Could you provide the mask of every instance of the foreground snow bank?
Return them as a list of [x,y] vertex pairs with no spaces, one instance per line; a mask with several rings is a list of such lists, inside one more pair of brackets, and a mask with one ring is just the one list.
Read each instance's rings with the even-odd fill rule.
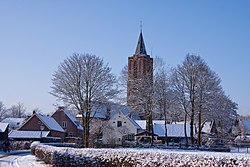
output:
[[250,158],[249,154],[224,153],[204,152],[189,152],[169,150],[145,149],[78,149],[66,147],[66,148],[50,146],[46,145],[38,145],[35,149],[35,155],[46,163],[52,164],[53,166],[60,167],[65,166],[69,167],[78,166],[137,166],[248,166],[250,163]]

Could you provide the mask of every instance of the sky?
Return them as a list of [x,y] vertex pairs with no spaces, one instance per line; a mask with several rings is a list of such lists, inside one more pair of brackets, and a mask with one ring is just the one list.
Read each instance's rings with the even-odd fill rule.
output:
[[9,0],[1,0],[0,5],[0,71],[1,75],[0,86],[0,100],[8,107],[19,102],[23,103],[28,113],[37,107],[44,113],[55,112],[56,98],[49,94],[52,84],[51,79],[59,64],[74,53],[87,53],[94,54],[102,58],[111,67],[114,74],[119,76],[121,70],[127,63],[128,57],[134,54],[140,31],[140,22],[142,22],[144,40],[147,51],[152,57],[161,57],[172,68],[182,63],[187,54],[198,54],[202,57],[212,70],[218,74],[222,81],[222,86],[225,92],[232,100],[238,104],[238,113],[242,115],[250,115],[250,9],[250,0],[211,0],[207,1],[195,0],[186,1],[182,0],[128,0],[124,1],[110,0],[76,0],[72,1],[66,0]]

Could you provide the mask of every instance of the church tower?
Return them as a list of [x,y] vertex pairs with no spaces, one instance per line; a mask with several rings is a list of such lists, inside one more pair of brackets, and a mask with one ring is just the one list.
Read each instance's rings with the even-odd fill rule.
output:
[[[142,32],[141,30],[139,37],[135,52],[133,56],[129,57],[128,58],[128,72],[127,93],[127,105],[136,110],[138,110],[138,106],[143,104],[141,103],[144,103],[140,101],[140,97],[138,97],[144,93],[143,91],[147,91],[147,89],[151,89],[148,86],[149,83],[152,87],[153,81],[153,58],[152,58],[147,54],[145,44],[143,38]],[[138,111],[141,112],[143,111]]]

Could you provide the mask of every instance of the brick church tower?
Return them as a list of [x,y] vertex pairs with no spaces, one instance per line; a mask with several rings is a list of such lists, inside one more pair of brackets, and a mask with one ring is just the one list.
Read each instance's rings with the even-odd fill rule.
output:
[[[129,57],[128,58],[128,72],[127,93],[127,105],[134,109],[138,111],[138,107],[143,105],[141,100],[139,96],[143,96],[143,93],[147,93],[144,91],[148,91],[150,84],[152,87],[153,81],[153,58],[152,58],[147,54],[146,49],[143,38],[142,32],[141,30],[139,37],[137,45],[136,50],[133,56]],[[141,110],[141,107],[139,107],[139,110]]]

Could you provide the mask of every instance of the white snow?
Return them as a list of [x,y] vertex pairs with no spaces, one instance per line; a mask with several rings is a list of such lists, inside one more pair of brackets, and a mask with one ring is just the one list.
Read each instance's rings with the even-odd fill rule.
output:
[[250,135],[250,120],[242,120],[242,124],[244,128],[245,133],[246,135]]
[[22,125],[24,123],[25,119],[26,118],[6,118],[0,122],[5,123],[9,123],[10,128],[12,129],[16,129]]
[[[37,139],[41,137],[41,131],[28,131],[14,130],[15,131],[11,131],[9,134],[9,138],[23,138],[27,139],[28,138],[34,139],[38,138]],[[47,137],[50,132],[51,131],[42,131],[42,137]]]
[[51,130],[59,131],[60,132],[64,132],[64,131],[60,125],[56,122],[54,118],[46,116],[40,114],[36,114],[38,117],[45,125],[46,126]]
[[[81,161],[85,160],[85,162],[99,160],[109,162],[111,161],[117,164],[126,163],[133,164],[133,166],[184,166],[249,166],[250,160],[250,154],[242,153],[227,153],[211,152],[192,150],[184,150],[162,149],[147,149],[143,148],[113,149],[80,149],[56,147],[40,145],[40,149],[51,151],[56,151],[62,155],[61,158],[68,157],[67,163],[72,163],[72,161]],[[39,160],[33,155],[26,154],[18,157],[16,163],[21,167],[51,167],[52,165],[45,164],[45,163]],[[22,151],[14,151],[11,153],[18,153],[27,152],[27,150]],[[8,153],[0,152],[0,158]],[[96,160],[95,157],[101,158]]]
[[[182,124],[168,124],[166,125],[167,129],[167,136],[170,137],[185,137],[184,129],[184,125]],[[158,135],[159,136],[165,136],[165,125],[163,124],[154,124],[153,129],[154,129],[154,133]],[[187,137],[190,137],[190,127],[191,126],[187,125]]]
[[[36,146],[40,151],[40,155],[50,155],[54,154],[53,158],[58,158],[52,162],[56,163],[61,164],[74,164],[81,165],[86,163],[91,164],[106,165],[115,164],[118,166],[123,166],[120,164],[124,164],[136,166],[226,166],[243,166],[247,166],[250,162],[250,154],[242,153],[220,153],[216,152],[194,151],[181,150],[163,149],[141,149],[137,148],[121,149],[83,149],[65,148],[42,145]],[[49,156],[45,159],[51,159]]]
[[[46,164],[33,155],[30,155],[29,150],[14,150],[16,151],[11,151],[7,153],[5,152],[0,151],[0,166],[3,167],[7,167],[11,166],[18,167],[52,167],[52,165]],[[10,156],[10,158],[7,157]]]
[[0,132],[4,132],[8,126],[8,123],[0,123]]
[[[180,123],[176,124],[167,124],[167,135],[170,137],[185,137],[184,130],[184,125],[183,123]],[[154,134],[157,134],[159,136],[165,136],[165,121],[163,120],[153,120],[153,126]],[[146,120],[135,120],[135,121],[142,129],[146,129]],[[187,136],[190,137],[190,126],[188,123],[186,126],[187,134]]]

